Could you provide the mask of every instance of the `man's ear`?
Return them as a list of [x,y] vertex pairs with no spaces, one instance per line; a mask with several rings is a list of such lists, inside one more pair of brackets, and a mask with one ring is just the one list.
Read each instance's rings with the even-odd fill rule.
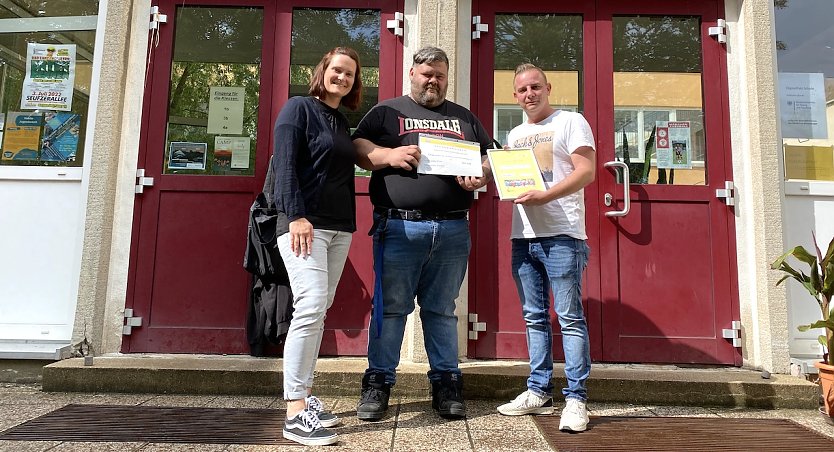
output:
[[412,66],[409,70],[409,78],[413,78],[414,72],[414,67]]
[[551,92],[552,88],[551,83],[548,82],[546,85],[548,96]]

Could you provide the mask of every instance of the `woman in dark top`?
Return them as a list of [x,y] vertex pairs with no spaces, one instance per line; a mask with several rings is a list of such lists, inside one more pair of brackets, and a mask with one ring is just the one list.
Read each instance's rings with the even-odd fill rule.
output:
[[287,418],[283,430],[283,437],[307,445],[325,445],[337,442],[337,435],[327,428],[339,424],[339,418],[324,409],[320,400],[312,395],[313,376],[322,338],[326,312],[332,303],[347,256],[355,224],[354,175],[355,151],[350,138],[347,119],[338,109],[341,104],[355,111],[360,104],[362,87],[358,54],[351,48],[338,47],[327,53],[317,65],[310,83],[309,97],[296,97],[289,99],[282,109],[275,126],[273,168],[275,176],[274,198],[279,217],[277,243],[288,272],[292,291],[294,312],[284,348],[284,395],[287,405]]

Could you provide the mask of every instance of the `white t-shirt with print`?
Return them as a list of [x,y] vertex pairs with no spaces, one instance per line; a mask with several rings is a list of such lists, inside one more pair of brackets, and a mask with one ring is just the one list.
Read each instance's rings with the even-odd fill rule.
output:
[[[556,110],[551,116],[536,124],[524,123],[512,129],[507,137],[508,145],[512,148],[532,148],[547,187],[555,185],[574,171],[570,154],[581,147],[587,146],[595,149],[593,134],[588,123],[580,113]],[[583,240],[587,239],[585,227],[584,189],[577,192],[560,198],[541,206],[530,206],[514,205],[511,238],[530,238],[566,235]]]

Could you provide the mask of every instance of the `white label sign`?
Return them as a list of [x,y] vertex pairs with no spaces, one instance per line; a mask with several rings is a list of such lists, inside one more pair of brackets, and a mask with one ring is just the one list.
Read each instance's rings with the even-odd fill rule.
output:
[[26,74],[23,83],[21,102],[21,109],[32,109],[70,111],[73,97],[76,57],[76,44],[64,45],[29,43],[27,47]]
[[827,139],[826,103],[824,75],[820,73],[779,73],[779,86],[780,118],[783,138]]
[[210,87],[209,110],[207,132],[211,134],[228,135],[242,134],[243,129],[243,124],[245,89],[242,87]]

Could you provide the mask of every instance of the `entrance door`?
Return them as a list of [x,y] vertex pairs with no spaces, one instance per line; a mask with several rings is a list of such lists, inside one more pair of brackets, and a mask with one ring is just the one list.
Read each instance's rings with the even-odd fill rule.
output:
[[[725,49],[707,31],[715,25],[723,4],[719,1],[677,3],[646,1],[635,4],[601,0],[582,11],[555,10],[543,4],[531,8],[533,12],[496,8],[492,2],[482,2],[478,12],[483,20],[494,13],[494,34],[476,44],[480,72],[479,91],[495,93],[496,102],[477,106],[484,123],[493,118],[493,129],[499,141],[511,127],[525,119],[512,100],[512,67],[529,60],[545,69],[554,88],[550,100],[555,107],[580,110],[592,126],[597,142],[597,180],[586,188],[586,220],[592,255],[584,280],[585,308],[589,323],[593,359],[612,362],[741,363],[740,353],[720,334],[737,316],[732,210],[715,194],[731,177],[731,159],[728,141]],[[476,356],[526,357],[526,344],[518,299],[510,273],[508,238],[511,207],[492,196],[479,209],[493,212],[497,231],[479,217],[479,248],[498,256],[497,276],[473,281],[471,290],[480,291],[471,309],[487,322],[487,334],[473,343]],[[555,343],[554,355],[561,353],[561,344]]]
[[[151,60],[145,106],[139,166],[154,182],[137,195],[127,305],[142,322],[123,342],[124,352],[249,353],[245,330],[250,277],[242,268],[249,206],[261,190],[273,144],[272,125],[288,96],[304,94],[312,69],[325,52],[338,44],[357,48],[362,60],[366,92],[364,112],[382,96],[391,97],[395,92],[398,40],[381,27],[385,20],[393,17],[394,3],[383,8],[381,2],[357,1],[358,9],[330,0],[285,2],[269,1],[202,0],[186,4],[173,0],[160,0],[158,6],[168,19],[151,41]],[[369,242],[357,233],[336,299],[328,318],[321,354],[364,354],[372,276]],[[359,231],[369,228],[370,210],[367,200],[367,181],[357,177],[357,190],[366,197],[358,200]],[[354,127],[361,117],[362,111],[348,116]]]
[[[508,5],[505,1],[480,1],[474,14],[480,15],[482,23],[490,24],[490,31],[474,44],[473,61],[478,74],[477,83],[473,88],[473,109],[496,140],[505,145],[508,131],[525,120],[524,113],[514,100],[512,82],[514,69],[520,63],[530,61],[544,70],[553,86],[550,102],[558,108],[582,112],[594,128],[596,119],[595,61],[594,54],[595,26],[593,5],[588,2],[574,2],[573,6],[545,2]],[[523,358],[527,356],[526,336],[515,284],[512,277],[509,235],[513,205],[509,202],[500,201],[494,186],[490,185],[487,193],[480,194],[473,211],[473,250],[470,262],[470,313],[486,325],[486,331],[470,335],[469,352],[472,357],[495,358]],[[600,358],[599,278],[594,272],[588,271],[583,282],[585,312],[589,319],[593,358]],[[587,227],[591,245],[597,242],[597,215],[590,213],[596,209],[595,186],[586,187]],[[598,266],[598,253],[592,253],[589,266]],[[554,350],[554,357],[561,360],[562,350],[558,343]]]

